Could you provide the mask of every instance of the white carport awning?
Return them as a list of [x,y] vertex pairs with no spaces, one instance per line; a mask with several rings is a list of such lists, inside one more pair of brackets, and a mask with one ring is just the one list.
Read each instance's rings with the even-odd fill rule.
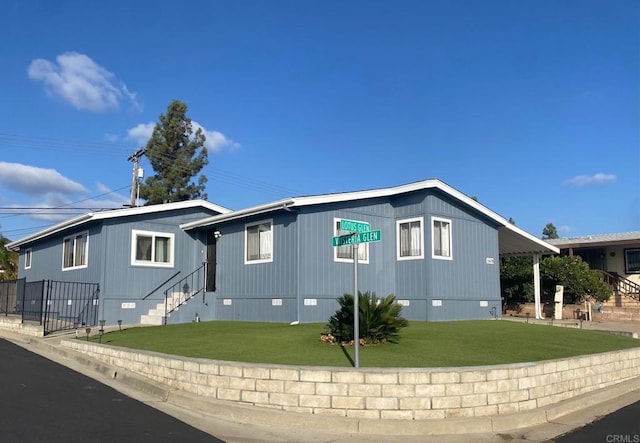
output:
[[537,238],[511,224],[506,225],[498,228],[499,246],[499,254],[504,257],[509,256],[542,255],[559,254],[559,249],[543,240]]

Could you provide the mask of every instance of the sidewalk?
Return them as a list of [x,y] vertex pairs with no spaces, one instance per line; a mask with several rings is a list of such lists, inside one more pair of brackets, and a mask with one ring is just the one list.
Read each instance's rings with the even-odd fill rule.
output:
[[620,335],[626,335],[637,339],[640,338],[640,322],[610,322],[598,320],[599,314],[596,314],[593,321],[582,321],[574,319],[565,319],[559,320],[526,318],[524,317],[506,316],[502,317],[502,320],[521,322],[562,327],[568,327],[602,331]]
[[[16,333],[0,330],[0,336],[31,351],[97,380],[131,397],[230,443],[287,442],[312,443],[317,442],[392,443],[400,440],[407,443],[432,442],[452,443],[456,442],[495,443],[507,441],[515,442],[549,442],[555,437],[561,435],[634,402],[640,400],[640,379],[622,383],[605,391],[601,390],[554,406],[554,415],[561,418],[535,427],[527,427],[527,418],[542,412],[521,413],[505,418],[513,420],[513,431],[464,434],[464,429],[473,429],[472,419],[454,419],[459,433],[443,435],[403,435],[398,431],[394,433],[394,427],[403,427],[403,420],[388,420],[384,435],[372,435],[346,431],[338,425],[343,421],[336,417],[312,416],[210,400],[176,391],[121,369],[115,369],[60,346],[60,340],[73,338],[74,334],[63,334],[42,338],[27,337]],[[583,322],[582,328],[632,334],[640,332],[640,325],[630,325],[617,323]],[[575,321],[556,321],[553,326],[578,327]],[[528,320],[533,323],[549,324],[547,320]],[[527,319],[509,317],[504,320],[523,321]]]

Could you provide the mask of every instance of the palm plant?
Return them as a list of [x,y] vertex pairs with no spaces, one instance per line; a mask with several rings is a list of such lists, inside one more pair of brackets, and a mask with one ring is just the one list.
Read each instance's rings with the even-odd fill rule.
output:
[[[358,294],[359,312],[359,326],[360,338],[369,343],[398,342],[400,329],[408,325],[407,320],[400,316],[401,308],[395,301],[395,296],[391,294],[380,300],[375,293],[368,292]],[[350,294],[345,294],[337,299],[340,309],[330,318],[326,328],[330,334],[334,336],[338,342],[348,342],[354,340],[354,297]]]

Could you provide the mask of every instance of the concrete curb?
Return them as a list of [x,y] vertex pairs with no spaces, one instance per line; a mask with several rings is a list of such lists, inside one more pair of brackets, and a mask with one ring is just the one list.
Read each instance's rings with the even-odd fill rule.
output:
[[90,377],[95,378],[119,390],[125,388],[150,397],[155,401],[168,403],[196,413],[231,422],[318,431],[346,434],[408,436],[422,435],[426,436],[501,433],[507,433],[534,426],[555,422],[567,415],[589,409],[596,405],[612,400],[624,394],[637,391],[640,397],[640,377],[535,410],[497,416],[419,420],[412,421],[402,420],[359,419],[324,415],[311,415],[240,404],[207,398],[180,391],[128,371],[98,361],[81,353],[61,346],[59,338],[41,338],[27,337],[1,331],[0,335],[16,344]]

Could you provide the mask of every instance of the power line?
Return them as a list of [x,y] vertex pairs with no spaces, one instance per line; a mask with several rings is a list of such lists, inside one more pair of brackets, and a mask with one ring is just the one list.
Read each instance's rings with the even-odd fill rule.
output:
[[[131,148],[121,148],[109,143],[81,141],[27,136],[12,134],[0,133],[0,150],[3,147],[42,150],[43,146],[50,150],[92,154],[123,158]],[[266,182],[221,169],[209,166],[205,166],[201,172],[206,176],[211,173],[207,178],[211,181],[217,178],[226,183],[278,195],[280,197],[301,194],[298,190]],[[173,160],[177,157],[167,154],[159,154],[167,160]],[[188,169],[179,167],[178,171],[189,173]]]
[[[22,213],[17,214],[12,212],[11,215],[7,215],[0,218],[7,218],[20,216],[25,215],[32,215],[42,213],[45,211],[58,210],[71,210],[70,206],[76,204],[80,203],[97,198],[116,193],[124,189],[128,188],[128,185],[111,191],[93,196],[65,204],[57,206],[42,208],[44,207],[34,208],[33,211],[26,214]],[[95,206],[89,209],[97,210]],[[0,208],[1,209],[11,209],[8,207],[6,208]],[[106,209],[115,209],[113,208],[103,208]]]

